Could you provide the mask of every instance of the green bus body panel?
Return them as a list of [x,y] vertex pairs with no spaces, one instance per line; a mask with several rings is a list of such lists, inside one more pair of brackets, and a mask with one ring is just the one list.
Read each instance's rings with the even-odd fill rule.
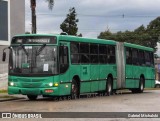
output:
[[14,82],[14,86],[8,86],[8,93],[11,94],[29,94],[36,95],[37,92],[40,96],[41,94],[45,95],[49,95],[45,93],[45,90],[48,89],[53,89],[55,95],[59,95],[59,91],[57,87],[51,87],[50,88],[49,83],[59,83],[59,76],[41,77],[23,77],[13,76],[9,76],[8,81],[10,82],[8,83],[13,82]]
[[[151,88],[155,86],[155,68],[153,67],[140,66],[132,65],[127,65],[126,63],[126,88],[138,88],[139,86],[139,81],[141,76],[143,75],[145,79],[145,88]],[[126,43],[124,43],[124,46],[127,47],[133,48],[137,49],[142,50],[153,52],[154,51],[153,48],[146,47],[134,44]]]
[[[16,35],[19,36],[56,36],[57,38],[57,45],[63,44],[64,46],[68,46],[69,62],[69,66],[68,70],[64,73],[58,75],[46,77],[27,77],[9,76],[8,80],[10,84],[10,82],[14,82],[16,84],[13,86],[8,86],[8,93],[10,94],[39,95],[54,96],[69,95],[71,94],[72,80],[74,77],[79,78],[80,84],[80,93],[94,92],[106,90],[106,86],[107,78],[109,74],[113,76],[113,89],[117,89],[117,82],[120,80],[117,80],[117,64],[72,64],[70,58],[71,53],[70,52],[70,42],[80,42],[95,43],[100,44],[115,45],[116,47],[117,41],[98,39],[92,39],[80,37],[62,35],[42,34],[26,34],[24,35]],[[145,87],[154,87],[154,81],[155,69],[151,67],[146,67],[129,65],[125,65],[125,86],[124,88],[132,89],[133,88],[138,88],[139,84],[139,80],[141,75],[144,75],[145,79]],[[145,47],[138,45],[128,43],[124,43],[124,47],[128,47],[140,49],[153,52],[152,48]],[[52,86],[51,88],[48,83],[56,83],[60,84],[56,87]],[[54,93],[46,93],[45,90],[48,89],[52,89]]]
[[126,65],[126,88],[138,88],[139,86],[139,81],[141,76],[143,75],[145,79],[145,88],[151,88],[152,86],[152,89],[155,85],[155,76],[154,78],[155,73],[155,69],[151,67],[144,67],[138,66]]
[[[90,82],[87,81],[90,80],[90,65],[80,65],[80,70],[81,68],[80,75],[81,73],[80,80],[81,80],[80,91],[82,93],[86,92],[90,92],[91,90],[91,86]],[[85,82],[86,81],[88,82]]]

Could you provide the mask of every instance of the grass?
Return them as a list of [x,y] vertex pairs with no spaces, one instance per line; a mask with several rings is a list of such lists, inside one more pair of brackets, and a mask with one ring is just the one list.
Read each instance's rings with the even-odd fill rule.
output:
[[1,91],[0,89],[0,93],[7,93],[8,91],[9,90],[2,89]]
[[8,95],[3,95],[5,96],[0,96],[0,98],[15,98],[15,97]]
[[2,89],[0,91],[0,100],[4,98],[5,99],[15,99],[18,98],[13,96],[9,95],[8,94],[8,90]]

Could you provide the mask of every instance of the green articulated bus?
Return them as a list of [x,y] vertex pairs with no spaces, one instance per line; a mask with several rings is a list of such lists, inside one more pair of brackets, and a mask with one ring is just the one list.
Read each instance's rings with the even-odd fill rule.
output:
[[[108,95],[119,89],[128,89],[135,93],[142,93],[145,88],[149,88],[154,87],[155,81],[154,56],[152,48],[142,46],[128,43],[117,42],[112,40],[94,39],[73,36],[65,35],[39,34],[27,34],[23,35],[18,35],[12,38],[11,44],[9,48],[10,52],[9,57],[9,61],[8,94],[21,94],[26,95],[31,100],[36,100],[38,95],[47,96],[58,96],[71,95],[72,98],[79,97],[80,94],[89,93],[93,93],[104,92]],[[6,54],[4,50],[3,55],[3,61],[5,61]]]

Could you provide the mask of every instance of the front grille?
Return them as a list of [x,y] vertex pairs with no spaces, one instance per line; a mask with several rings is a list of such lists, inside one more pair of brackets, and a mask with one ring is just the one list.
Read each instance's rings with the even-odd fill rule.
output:
[[21,83],[21,86],[25,88],[36,88],[41,87],[42,83]]
[[16,79],[18,80],[19,83],[20,81],[21,87],[26,88],[37,88],[42,87],[40,86],[44,83],[42,82],[45,82],[45,79],[33,79],[21,78]]

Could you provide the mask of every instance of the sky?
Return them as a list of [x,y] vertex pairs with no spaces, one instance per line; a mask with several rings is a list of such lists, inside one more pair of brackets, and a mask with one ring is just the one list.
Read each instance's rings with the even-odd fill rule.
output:
[[[105,31],[109,29],[112,32],[123,31],[130,30],[131,31],[143,24],[146,27],[149,23],[150,22],[159,16],[160,16],[160,0],[55,0],[55,4],[54,5],[53,10],[49,10],[48,7],[46,0],[37,0],[36,12],[37,16],[37,33],[49,33],[58,34],[62,32],[61,28],[60,30],[60,25],[64,20],[69,12],[69,8],[75,7],[77,14],[77,18],[79,19],[78,26],[78,34],[81,33],[85,37],[97,38],[97,36],[101,33],[99,32]],[[30,0],[25,0],[26,12],[25,16],[26,20],[26,22],[25,26],[26,30],[27,31],[31,32],[31,19]],[[159,45],[158,48],[160,48]]]

